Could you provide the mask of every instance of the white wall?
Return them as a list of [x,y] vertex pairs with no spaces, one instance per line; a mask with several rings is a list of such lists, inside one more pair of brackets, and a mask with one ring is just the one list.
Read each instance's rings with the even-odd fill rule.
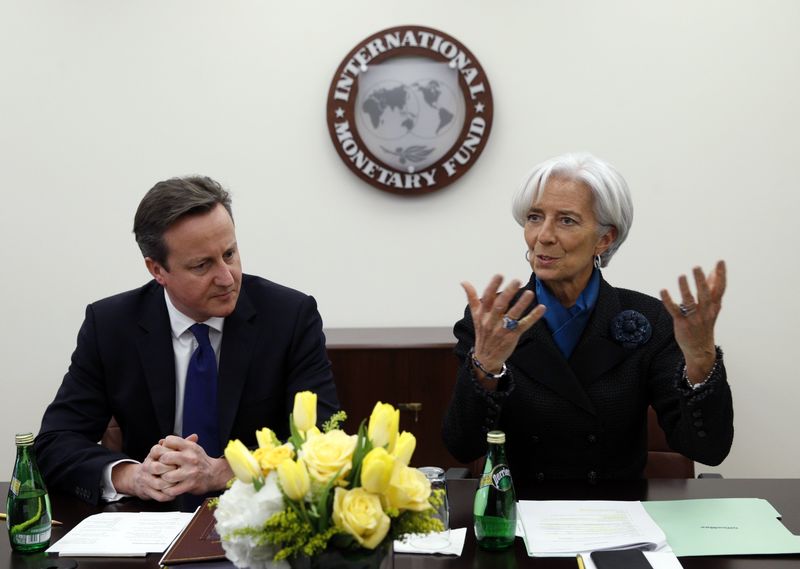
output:
[[[637,216],[629,240],[604,274],[611,283],[655,294],[697,263],[709,268],[718,257],[729,261],[729,286],[717,332],[724,349],[735,401],[737,435],[731,455],[719,470],[727,476],[798,476],[796,409],[800,391],[791,350],[796,349],[797,287],[797,134],[800,129],[800,3],[793,0],[547,1],[407,0],[403,2],[133,1],[85,0],[61,1],[0,0],[0,170],[2,177],[0,240],[5,249],[0,295],[4,323],[0,344],[5,402],[0,419],[0,466],[11,473],[14,431],[38,430],[40,416],[62,379],[87,302],[142,284],[148,277],[131,233],[132,214],[145,191],[161,178],[205,172],[231,188],[245,269],[316,295],[327,326],[449,326],[462,315],[464,300],[458,283],[466,278],[482,286],[494,272],[527,279],[522,234],[509,215],[509,201],[519,179],[537,161],[570,150],[588,150],[613,162],[627,178],[634,194]],[[459,39],[479,58],[492,84],[496,116],[488,146],[475,167],[457,183],[433,195],[408,200],[362,184],[339,160],[326,132],[325,103],[329,83],[340,60],[362,39],[381,28],[410,23],[438,28]]]

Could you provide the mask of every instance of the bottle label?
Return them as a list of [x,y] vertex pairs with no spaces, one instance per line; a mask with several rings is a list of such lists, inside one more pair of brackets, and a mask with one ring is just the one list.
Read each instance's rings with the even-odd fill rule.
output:
[[14,534],[12,538],[14,543],[21,545],[34,545],[44,543],[51,539],[51,529],[49,526],[40,530]]
[[479,488],[491,486],[502,492],[509,490],[512,486],[511,472],[507,465],[503,464],[499,464],[494,466],[491,471],[484,474],[480,479]]
[[21,485],[19,480],[15,477],[11,480],[9,488],[11,492],[14,496],[17,496],[19,492],[20,486]]

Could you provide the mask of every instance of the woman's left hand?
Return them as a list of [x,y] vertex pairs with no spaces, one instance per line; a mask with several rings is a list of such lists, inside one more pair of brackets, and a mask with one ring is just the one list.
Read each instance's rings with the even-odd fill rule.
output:
[[666,309],[673,318],[675,339],[685,358],[687,377],[694,383],[703,381],[711,371],[716,359],[716,351],[714,337],[714,325],[721,309],[721,301],[726,285],[726,269],[724,261],[720,260],[707,278],[700,267],[694,267],[693,273],[697,291],[696,301],[689,287],[686,275],[681,275],[678,280],[681,298],[680,304],[675,304],[666,288],[661,291],[661,298]]

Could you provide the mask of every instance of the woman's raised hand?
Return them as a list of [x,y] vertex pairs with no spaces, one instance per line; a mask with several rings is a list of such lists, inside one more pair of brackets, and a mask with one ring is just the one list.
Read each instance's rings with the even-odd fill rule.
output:
[[684,355],[687,368],[687,377],[695,383],[704,380],[711,371],[716,358],[714,335],[714,326],[721,309],[721,303],[726,285],[726,269],[724,261],[720,260],[707,278],[700,267],[694,267],[693,272],[697,293],[696,300],[690,289],[687,277],[681,274],[678,281],[681,299],[677,305],[666,289],[661,291],[661,297],[665,307],[673,318],[675,339]]
[[529,290],[524,291],[514,304],[510,305],[513,298],[520,288],[520,281],[513,279],[503,291],[498,292],[504,278],[500,275],[494,275],[483,293],[483,297],[479,298],[475,289],[468,281],[461,284],[466,293],[475,331],[474,357],[481,363],[484,370],[494,373],[499,373],[503,365],[513,352],[521,335],[535,324],[542,316],[546,309],[544,305],[538,305],[522,319],[522,315],[534,300],[534,293]]

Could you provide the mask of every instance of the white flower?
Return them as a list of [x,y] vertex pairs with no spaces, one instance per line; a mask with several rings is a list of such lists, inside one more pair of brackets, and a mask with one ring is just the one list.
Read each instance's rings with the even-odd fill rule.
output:
[[216,521],[216,530],[221,537],[226,556],[238,568],[265,569],[282,569],[290,567],[286,561],[276,562],[271,560],[276,552],[272,546],[266,545],[257,546],[254,539],[248,536],[232,536],[233,531],[248,528],[260,529],[271,516],[284,509],[283,498],[279,489],[276,472],[272,470],[266,478],[264,486],[257,492],[252,484],[244,483],[237,479],[230,488],[220,496],[219,502],[214,514]]

